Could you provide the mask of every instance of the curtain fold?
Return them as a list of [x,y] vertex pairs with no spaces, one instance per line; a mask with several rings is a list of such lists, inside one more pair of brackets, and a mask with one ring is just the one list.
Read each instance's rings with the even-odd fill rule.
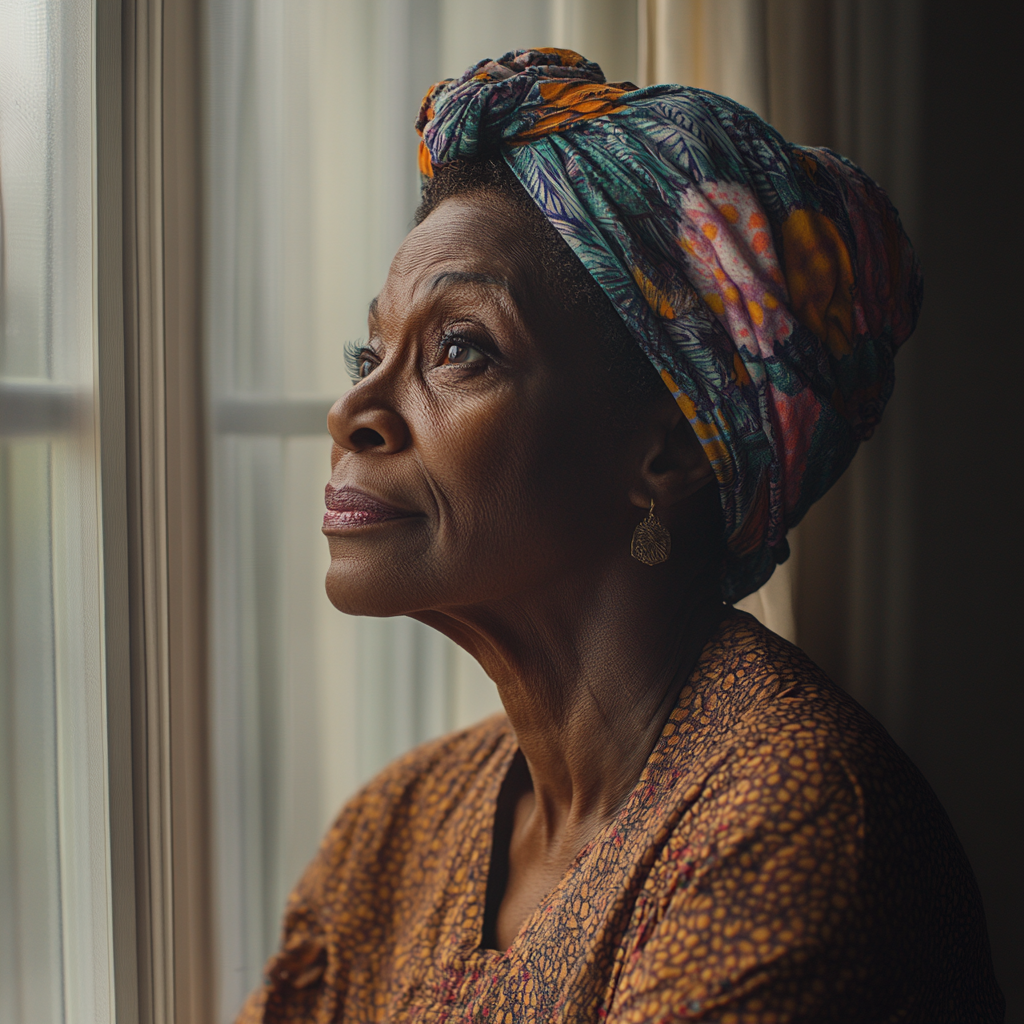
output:
[[695,86],[730,96],[767,119],[769,108],[768,55],[766,41],[766,0],[639,0],[638,84],[675,83]]

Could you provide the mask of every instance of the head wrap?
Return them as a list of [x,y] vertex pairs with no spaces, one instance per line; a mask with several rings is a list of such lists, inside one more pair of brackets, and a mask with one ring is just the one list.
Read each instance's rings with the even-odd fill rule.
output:
[[728,544],[722,594],[732,602],[760,587],[789,553],[786,533],[844,472],[860,442],[870,436],[893,389],[895,349],[913,332],[921,302],[922,274],[887,194],[857,167],[833,151],[792,145],[749,109],[723,96],[673,84],[638,89],[629,83],[608,84],[599,66],[568,50],[514,50],[496,61],[486,60],[428,91],[419,118],[421,172],[427,176],[448,162],[501,154],[536,204],[594,277],[677,401],[700,441],[718,479]]

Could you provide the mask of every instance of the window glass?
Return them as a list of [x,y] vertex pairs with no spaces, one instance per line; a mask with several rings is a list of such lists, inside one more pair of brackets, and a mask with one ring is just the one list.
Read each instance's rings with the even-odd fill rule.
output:
[[101,561],[94,420],[92,4],[83,0],[3,0],[0,4],[0,608],[0,1021],[23,1024],[109,1020],[111,1010],[108,911],[108,859],[101,635]]

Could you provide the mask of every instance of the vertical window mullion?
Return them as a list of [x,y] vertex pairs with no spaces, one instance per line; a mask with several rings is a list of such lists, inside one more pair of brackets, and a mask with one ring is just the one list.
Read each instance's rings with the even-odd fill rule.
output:
[[203,407],[199,349],[198,156],[199,152],[197,1],[138,0],[123,6],[123,222],[124,346],[128,552],[134,876],[139,1019],[154,1024],[204,1024],[212,1019],[207,798],[206,661],[205,621]]

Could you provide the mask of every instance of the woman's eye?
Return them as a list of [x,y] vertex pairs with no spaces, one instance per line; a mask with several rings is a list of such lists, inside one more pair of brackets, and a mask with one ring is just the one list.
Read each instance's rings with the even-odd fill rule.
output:
[[357,383],[369,375],[375,368],[379,360],[371,350],[364,345],[358,343],[346,342],[343,348],[344,361],[349,375],[353,383]]
[[457,364],[462,365],[486,361],[485,355],[477,349],[469,345],[459,342],[446,342],[443,347],[444,356],[443,365]]

